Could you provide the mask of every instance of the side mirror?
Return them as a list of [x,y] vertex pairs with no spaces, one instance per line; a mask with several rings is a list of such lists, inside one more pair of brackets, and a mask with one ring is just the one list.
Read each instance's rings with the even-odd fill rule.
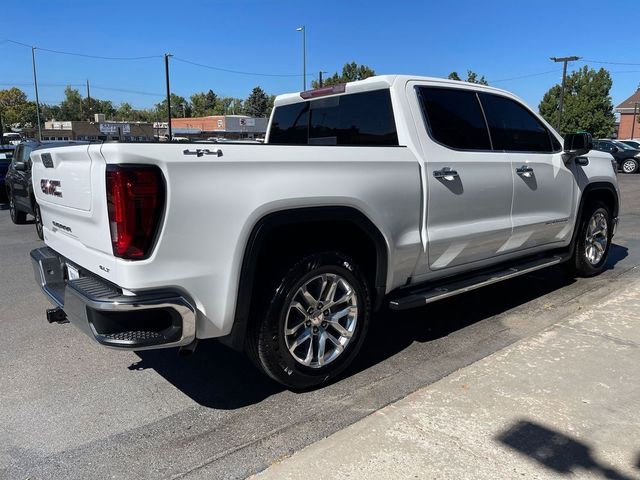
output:
[[564,152],[573,156],[579,156],[587,153],[593,149],[593,142],[591,134],[587,133],[571,133],[564,136]]
[[23,162],[15,162],[14,165],[15,170],[18,171],[25,171],[26,169],[26,164]]
[[612,146],[611,151],[612,153],[616,153],[619,152],[619,148],[616,146]]

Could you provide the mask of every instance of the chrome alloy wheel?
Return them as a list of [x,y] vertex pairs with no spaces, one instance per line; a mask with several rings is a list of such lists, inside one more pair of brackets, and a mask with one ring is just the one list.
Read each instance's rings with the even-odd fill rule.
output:
[[636,172],[637,164],[634,160],[628,159],[630,160],[625,160],[622,165],[622,169],[624,173],[629,174]]
[[326,273],[314,277],[307,281],[297,290],[287,310],[284,328],[286,346],[292,356],[298,363],[311,368],[320,368],[334,361],[342,354],[352,338],[356,328],[358,315],[357,297],[355,291],[345,278],[336,274]]
[[589,221],[587,228],[585,240],[585,256],[588,262],[592,265],[597,265],[602,259],[606,250],[608,242],[608,224],[606,215],[600,210],[596,210]]

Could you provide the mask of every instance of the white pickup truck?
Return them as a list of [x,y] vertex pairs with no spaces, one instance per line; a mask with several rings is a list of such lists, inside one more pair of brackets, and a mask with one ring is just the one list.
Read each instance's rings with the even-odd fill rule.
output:
[[503,90],[456,81],[408,76],[378,76],[362,81],[277,97],[265,144],[107,143],[39,150],[32,154],[34,189],[42,215],[46,247],[31,251],[37,281],[56,307],[48,311],[48,321],[69,320],[104,346],[133,350],[179,346],[191,352],[198,339],[217,337],[234,348],[245,349],[259,367],[275,380],[294,389],[320,385],[344,371],[361,348],[374,311],[383,307],[407,309],[565,261],[575,275],[595,275],[604,268],[617,220],[620,197],[611,155],[592,150],[589,134],[570,134],[563,139],[540,117],[515,96]]

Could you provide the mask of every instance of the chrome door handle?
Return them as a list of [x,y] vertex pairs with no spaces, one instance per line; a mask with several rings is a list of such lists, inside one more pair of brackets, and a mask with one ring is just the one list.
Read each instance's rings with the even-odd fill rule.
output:
[[454,170],[449,167],[444,167],[440,170],[434,170],[433,173],[434,178],[439,179],[443,179],[449,181],[453,181],[455,177],[459,177],[458,172]]
[[222,156],[222,150],[220,149],[213,150],[205,149],[188,150],[183,150],[183,154],[186,155],[195,155],[198,157],[200,157],[204,155],[215,155],[218,157]]
[[522,166],[517,168],[516,169],[516,173],[519,175],[526,177],[531,177],[534,171],[532,167],[525,165]]

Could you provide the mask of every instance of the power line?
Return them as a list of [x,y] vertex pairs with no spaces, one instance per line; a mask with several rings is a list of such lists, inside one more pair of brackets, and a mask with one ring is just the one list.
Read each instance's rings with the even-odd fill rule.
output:
[[615,65],[636,66],[640,66],[640,63],[617,62],[606,61],[594,60],[583,59],[580,61],[587,63],[591,63],[606,64]]
[[[180,62],[212,70],[219,71],[236,74],[255,76],[274,77],[299,77],[303,75],[298,74],[276,74],[253,72],[241,71],[228,69],[204,64],[188,60],[173,56],[173,60],[176,60]],[[311,73],[306,76],[313,76]]]
[[161,55],[138,56],[134,57],[116,57],[104,56],[57,50],[40,47],[33,47],[25,43],[5,38],[3,40],[6,42],[12,43],[21,46],[30,48],[34,48],[37,50],[51,53],[79,57],[95,59],[108,60],[124,61],[135,60],[140,60],[156,58],[161,58]]
[[551,70],[543,72],[536,73],[519,76],[504,79],[494,80],[487,81],[491,84],[509,81],[527,78],[545,75],[552,73],[558,73],[562,71],[562,69],[554,69],[556,70]]
[[164,94],[149,92],[134,90],[118,88],[101,86],[92,84],[92,88],[102,90],[136,94],[150,96],[159,97],[163,97]]

